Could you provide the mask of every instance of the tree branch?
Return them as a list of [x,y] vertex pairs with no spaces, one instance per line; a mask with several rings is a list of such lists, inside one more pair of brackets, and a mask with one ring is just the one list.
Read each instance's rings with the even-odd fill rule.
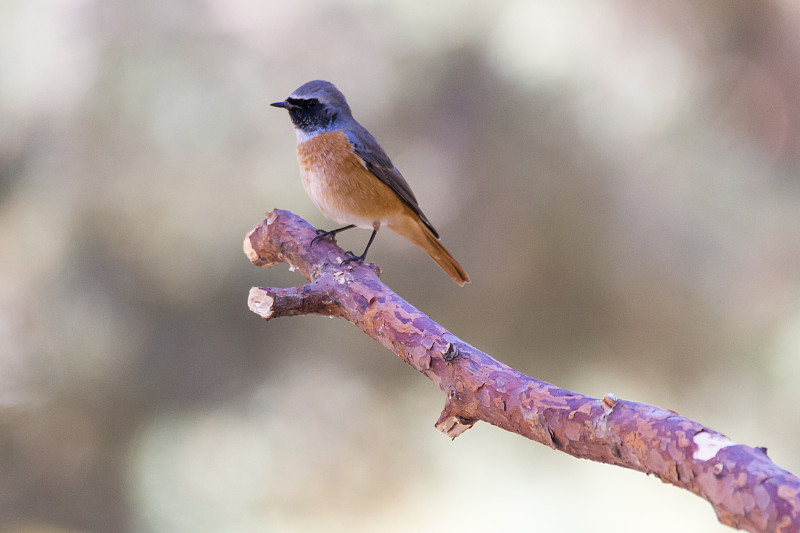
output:
[[340,264],[346,254],[332,241],[323,239],[310,246],[316,229],[289,211],[273,210],[244,240],[244,252],[256,266],[270,267],[284,261],[311,281],[301,288],[251,288],[248,303],[251,310],[265,319],[310,314],[316,314],[347,319],[434,382],[446,395],[445,406],[435,426],[453,439],[481,420],[577,457],[620,466],[655,475],[663,481],[688,490],[710,501],[721,523],[751,531],[800,532],[800,479],[775,465],[766,455],[766,449],[738,445],[723,435],[696,422],[655,406],[617,399],[611,393],[600,399],[578,394],[526,376],[465,343],[395,294],[380,281],[377,265]]

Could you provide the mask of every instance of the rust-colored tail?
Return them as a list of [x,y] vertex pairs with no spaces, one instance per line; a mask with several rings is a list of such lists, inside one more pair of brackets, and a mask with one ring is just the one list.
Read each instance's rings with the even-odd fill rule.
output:
[[461,286],[470,281],[469,277],[462,267],[444,247],[427,226],[415,215],[407,214],[387,224],[391,229],[425,251],[455,282]]

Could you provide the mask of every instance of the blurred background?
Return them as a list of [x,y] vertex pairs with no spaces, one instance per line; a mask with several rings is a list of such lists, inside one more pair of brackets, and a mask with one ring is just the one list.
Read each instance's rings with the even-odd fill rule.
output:
[[[636,472],[578,460],[482,423],[452,442],[433,428],[445,398],[436,387],[348,323],[312,316],[264,322],[246,310],[249,287],[299,285],[305,281],[283,265],[266,271],[252,266],[240,250],[244,235],[274,207],[292,210],[318,226],[332,228],[302,191],[294,151],[295,137],[286,112],[268,107],[310,79],[329,79],[346,93],[356,116],[375,135],[414,188],[423,208],[474,282],[460,290],[425,254],[391,232],[382,232],[371,252],[387,285],[463,339],[531,376],[592,396],[607,394],[669,408],[751,446],[765,446],[776,464],[800,473],[800,4],[791,0],[686,2],[497,0],[490,2],[187,0],[4,0],[0,5],[0,532],[284,532],[552,530],[567,531],[724,531],[706,501]],[[352,230],[338,239],[346,249],[362,249],[369,232]]]

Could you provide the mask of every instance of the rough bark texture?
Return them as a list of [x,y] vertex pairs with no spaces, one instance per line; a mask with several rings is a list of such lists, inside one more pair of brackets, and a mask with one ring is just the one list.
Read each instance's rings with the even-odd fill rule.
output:
[[346,254],[330,240],[322,239],[311,245],[316,229],[289,211],[274,210],[245,237],[244,251],[255,265],[270,267],[283,261],[302,273],[311,283],[299,288],[251,288],[248,304],[251,310],[263,318],[315,314],[342,318],[351,322],[437,384],[447,397],[436,427],[454,438],[481,420],[577,457],[634,469],[690,491],[710,501],[722,523],[750,531],[800,532],[800,479],[775,465],[766,455],[766,449],[737,445],[725,436],[698,423],[661,408],[607,396],[601,399],[585,396],[526,376],[462,341],[395,294],[378,279],[379,269],[374,265],[340,264]]

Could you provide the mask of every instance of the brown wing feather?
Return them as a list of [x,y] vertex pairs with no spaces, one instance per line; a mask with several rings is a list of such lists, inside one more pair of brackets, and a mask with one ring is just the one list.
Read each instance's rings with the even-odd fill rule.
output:
[[346,134],[352,144],[354,151],[365,163],[368,170],[389,187],[407,204],[434,235],[438,239],[438,233],[424,214],[419,206],[415,196],[405,179],[395,167],[389,158],[375,139],[366,129],[357,124]]

